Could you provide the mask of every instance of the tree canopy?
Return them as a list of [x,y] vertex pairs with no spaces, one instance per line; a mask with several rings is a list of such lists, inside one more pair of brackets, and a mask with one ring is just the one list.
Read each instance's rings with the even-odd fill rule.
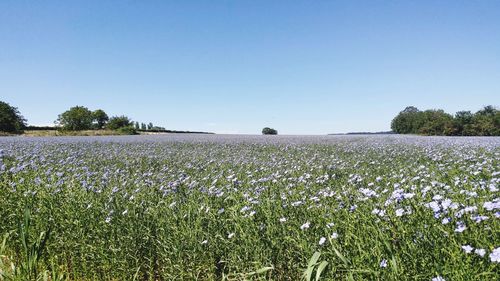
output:
[[394,132],[402,134],[444,135],[451,136],[500,136],[500,111],[493,106],[489,105],[473,114],[469,111],[460,111],[453,115],[447,113],[442,110],[429,110],[421,111],[415,107],[411,106],[407,107],[394,118],[391,123],[391,128]]
[[0,101],[0,131],[4,132],[15,133],[21,133],[26,125],[26,120],[20,113],[16,107],[10,106],[7,102]]
[[108,115],[101,109],[99,109],[92,112],[92,116],[94,123],[94,124],[97,129],[101,129],[105,126],[109,119]]
[[265,135],[277,135],[278,133],[278,131],[272,128],[266,127],[264,129],[263,127],[262,134]]
[[60,125],[63,129],[72,130],[88,130],[92,128],[93,118],[92,112],[87,107],[81,106],[75,106],[66,111],[58,116],[56,123]]
[[124,115],[120,116],[114,116],[110,118],[107,124],[107,128],[112,130],[116,130],[120,128],[128,127],[132,127],[132,121],[126,116],[122,116]]

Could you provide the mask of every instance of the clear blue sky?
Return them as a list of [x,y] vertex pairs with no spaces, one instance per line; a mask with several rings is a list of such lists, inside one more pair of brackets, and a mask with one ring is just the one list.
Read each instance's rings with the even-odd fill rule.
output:
[[472,1],[291,1],[38,1],[2,0],[0,4],[0,99],[18,108],[31,124],[41,125],[52,124],[58,114],[75,105],[83,105],[93,109],[102,108],[110,115],[126,114],[134,120],[153,123],[171,129],[212,131],[219,133],[259,133],[264,126],[270,126],[285,134],[323,134],[335,132],[389,130],[391,119],[408,104],[422,109],[440,108],[452,113],[464,109],[475,111],[488,104],[500,106],[500,1],[492,0]]

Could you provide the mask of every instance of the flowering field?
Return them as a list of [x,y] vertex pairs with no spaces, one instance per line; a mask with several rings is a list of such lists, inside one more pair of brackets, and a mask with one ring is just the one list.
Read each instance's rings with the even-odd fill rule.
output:
[[399,136],[334,136],[312,137],[272,136],[169,135],[153,136],[31,138],[0,138],[0,243],[0,279],[93,280],[280,280],[427,280],[496,280],[500,273],[500,138],[462,138]]

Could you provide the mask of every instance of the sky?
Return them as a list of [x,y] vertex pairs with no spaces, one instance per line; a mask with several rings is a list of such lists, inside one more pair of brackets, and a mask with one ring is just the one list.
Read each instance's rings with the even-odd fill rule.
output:
[[461,110],[476,111],[488,104],[500,106],[500,1],[493,0],[405,1],[268,1],[245,0],[223,1],[42,1],[2,0],[0,4],[0,99],[18,108],[31,125],[51,125],[60,113],[78,104],[92,110],[102,109],[110,115],[126,115],[135,121],[150,123],[169,129],[207,131],[220,133],[259,134],[264,126],[275,128],[281,134],[322,134],[361,131],[390,131],[390,120],[406,106],[413,105],[423,110],[439,108],[451,113]]

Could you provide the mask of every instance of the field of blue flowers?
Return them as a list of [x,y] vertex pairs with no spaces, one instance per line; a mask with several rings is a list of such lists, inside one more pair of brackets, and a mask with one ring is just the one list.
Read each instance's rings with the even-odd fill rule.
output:
[[0,280],[372,280],[498,280],[500,272],[500,138],[389,136],[246,136],[212,135],[163,135],[159,136],[68,137],[37,138],[7,137],[0,138]]

